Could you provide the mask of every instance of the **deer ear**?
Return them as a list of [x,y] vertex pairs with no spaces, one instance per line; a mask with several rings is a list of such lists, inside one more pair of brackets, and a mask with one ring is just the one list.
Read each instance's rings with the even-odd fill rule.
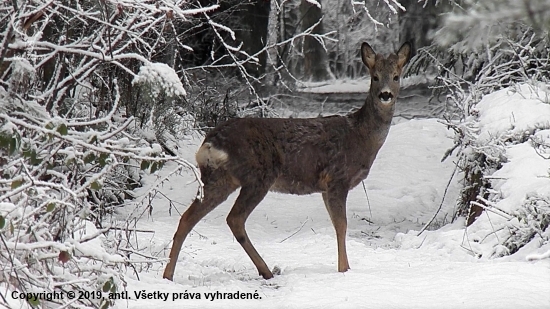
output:
[[400,48],[397,52],[398,60],[398,64],[401,68],[410,60],[412,52],[412,48],[411,43],[407,42],[405,42]]
[[368,43],[364,42],[361,46],[361,54],[363,63],[372,71],[374,67],[375,63],[375,58],[376,54],[372,48]]

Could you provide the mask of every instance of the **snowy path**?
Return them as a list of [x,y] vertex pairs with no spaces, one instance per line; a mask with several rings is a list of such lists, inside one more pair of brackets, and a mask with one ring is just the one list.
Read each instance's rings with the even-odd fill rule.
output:
[[[444,126],[433,120],[412,120],[393,126],[366,182],[371,211],[361,184],[350,193],[348,203],[348,253],[351,270],[343,274],[336,271],[336,241],[332,225],[319,195],[295,196],[270,193],[247,220],[247,232],[270,268],[279,266],[283,273],[270,280],[260,279],[251,261],[232,236],[225,222],[225,218],[235,198],[234,194],[196,226],[184,244],[172,283],[161,278],[164,265],[158,265],[146,272],[141,272],[139,282],[130,270],[127,274],[129,296],[133,299],[117,301],[118,308],[150,308],[155,305],[170,308],[434,308],[550,308],[550,261],[527,262],[523,261],[477,260],[460,247],[461,242],[456,231],[463,228],[460,222],[444,227],[440,233],[441,244],[428,246],[414,245],[402,233],[420,229],[438,207],[454,166],[452,160],[440,162],[443,153],[452,143]],[[168,250],[162,250],[171,240],[179,219],[177,215],[168,216],[168,201],[160,198],[154,202],[153,216],[140,222],[140,228],[155,230],[154,236],[141,236],[142,246],[148,246],[151,254],[161,251],[161,255],[168,255]],[[196,192],[196,183],[188,184],[190,176],[185,175],[165,187],[165,194],[182,204],[176,206],[180,212],[184,211]],[[259,300],[206,299],[205,292],[258,292]],[[451,186],[438,221],[447,213],[449,218],[458,190],[456,182]],[[170,293],[168,301],[135,299],[134,291]],[[199,140],[191,140],[182,156],[192,161]],[[202,298],[172,300],[173,293],[196,294]]]
[[[347,114],[351,110],[359,108],[363,105],[369,87],[370,81],[366,78],[361,80],[335,80],[328,83],[311,83],[291,94],[271,98],[273,106],[281,117],[315,117],[319,115]],[[435,78],[416,77],[414,78],[405,78],[402,83],[394,116],[394,123],[407,119],[423,119],[441,117],[445,105],[437,98],[432,98],[432,93],[428,83]]]

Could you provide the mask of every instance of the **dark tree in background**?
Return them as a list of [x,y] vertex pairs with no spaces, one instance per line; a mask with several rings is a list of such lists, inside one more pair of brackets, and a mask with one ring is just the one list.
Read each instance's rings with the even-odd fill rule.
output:
[[401,42],[408,41],[412,43],[415,49],[428,46],[432,43],[433,30],[434,32],[438,26],[439,21],[438,16],[442,12],[444,5],[442,4],[437,5],[433,2],[428,2],[425,7],[419,5],[417,0],[402,0],[401,3],[406,9],[406,11],[399,10],[399,37]]
[[[303,64],[303,77],[310,79],[313,81],[319,81],[326,80],[330,77],[327,68],[327,57],[326,52],[322,45],[314,38],[305,36],[303,44],[304,61]],[[320,21],[323,16],[321,8],[305,0],[302,0],[300,6],[300,11],[302,20],[301,23],[301,28],[303,32],[308,29]],[[324,33],[322,21],[313,29],[312,33],[316,34],[320,34]]]
[[[246,51],[251,55],[255,54],[263,49],[266,43],[268,22],[270,7],[270,1],[264,0],[255,0],[251,1],[246,1],[243,8],[242,28],[237,31],[237,39],[241,40]],[[266,54],[264,52],[258,55],[259,59],[259,66],[249,64],[247,68],[249,72],[253,74],[257,77],[265,73],[266,61]]]

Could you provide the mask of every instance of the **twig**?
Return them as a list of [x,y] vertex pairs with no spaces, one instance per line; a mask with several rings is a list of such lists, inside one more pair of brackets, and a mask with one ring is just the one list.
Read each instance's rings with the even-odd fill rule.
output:
[[301,231],[301,230],[304,226],[309,220],[309,217],[307,217],[305,221],[302,224],[299,229],[290,235],[279,242],[280,243],[282,243],[295,235],[299,232]]
[[[480,244],[484,242],[490,235],[495,234],[496,237],[496,233],[500,231],[505,229],[505,227],[502,227],[500,228],[496,230],[495,231],[493,227],[493,231],[489,233],[485,236],[479,241]],[[497,238],[498,240],[498,235]],[[492,223],[491,224],[492,226]]]
[[486,214],[490,224],[493,231],[492,230],[492,234],[494,234],[497,239],[498,243],[501,243],[496,231],[493,225],[489,215],[486,211],[485,214]]
[[371,224],[374,224],[374,222],[364,217],[362,218],[361,219],[361,220],[366,221]]
[[111,229],[111,227],[107,227],[97,231],[96,233],[82,237],[79,241],[80,243],[84,243],[94,239],[98,237],[98,236],[107,232]]
[[[510,220],[514,217],[510,215],[496,207],[492,206],[487,206],[478,202],[474,201],[469,202],[473,205],[479,206],[480,207],[495,214],[503,217],[508,220]],[[501,212],[499,212],[495,211],[497,210]]]
[[[372,220],[372,215],[370,202],[367,192],[366,187],[364,183],[364,179],[362,182],[362,185],[367,199],[369,211],[370,216],[370,220],[364,220],[372,224],[374,222],[370,221]],[[363,219],[365,219],[364,217]]]
[[441,209],[443,204],[449,187],[456,173],[458,166],[458,162],[457,162],[450,178],[445,188],[443,196],[438,208],[431,218],[424,226],[416,236],[420,236],[429,226],[435,219]]
[[110,229],[114,230],[131,231],[135,232],[150,233],[155,233],[155,231],[151,230],[147,230],[131,228],[127,227],[129,228],[114,227],[110,227]]
[[134,250],[123,248],[118,248],[122,251],[126,251],[125,252],[131,253],[147,258],[154,260],[158,260],[158,258],[153,256],[148,255],[138,252]]
[[425,236],[422,241],[416,248],[417,249],[421,248],[423,244],[427,238],[427,236]]

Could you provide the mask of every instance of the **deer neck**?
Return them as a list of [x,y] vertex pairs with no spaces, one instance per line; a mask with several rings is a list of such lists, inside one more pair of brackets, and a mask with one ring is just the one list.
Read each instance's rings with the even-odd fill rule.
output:
[[363,106],[354,115],[357,121],[357,125],[371,129],[376,129],[376,130],[389,128],[394,114],[395,106],[395,101],[389,104],[383,104],[376,98],[374,94],[369,91],[368,95]]

